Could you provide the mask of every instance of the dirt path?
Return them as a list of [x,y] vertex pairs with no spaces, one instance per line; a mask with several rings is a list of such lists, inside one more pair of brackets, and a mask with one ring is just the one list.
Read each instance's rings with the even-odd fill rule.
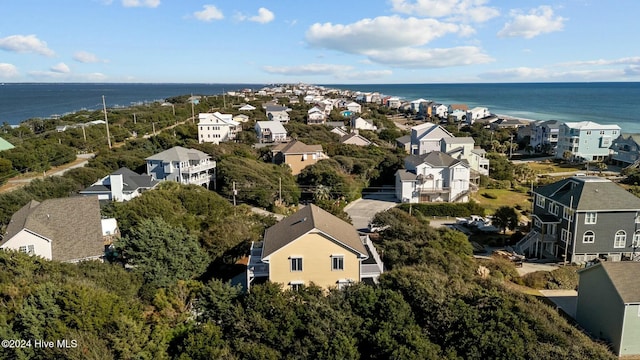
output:
[[41,179],[50,176],[61,176],[67,171],[71,169],[85,166],[91,158],[93,158],[94,154],[79,154],[74,161],[63,165],[51,168],[50,170],[44,173],[27,173],[19,175],[8,180],[4,185],[0,186],[0,193],[16,190],[28,184],[33,180],[39,178]]

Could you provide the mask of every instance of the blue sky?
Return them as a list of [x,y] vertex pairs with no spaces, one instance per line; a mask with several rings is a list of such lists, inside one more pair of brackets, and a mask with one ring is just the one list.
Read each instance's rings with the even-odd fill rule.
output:
[[551,1],[517,0],[325,0],[318,2],[295,0],[184,0],[15,0],[3,2],[0,26],[0,82],[287,83],[302,82],[320,84],[612,81],[640,81],[640,49],[638,45],[640,0],[559,0]]

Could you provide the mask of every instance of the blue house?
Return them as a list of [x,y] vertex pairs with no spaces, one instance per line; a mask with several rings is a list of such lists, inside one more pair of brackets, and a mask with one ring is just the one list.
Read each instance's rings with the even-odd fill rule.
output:
[[613,140],[619,136],[621,129],[618,125],[603,125],[589,121],[581,122],[567,122],[560,125],[559,129],[557,151],[555,156],[560,159],[564,159],[572,161],[602,161],[608,158]]

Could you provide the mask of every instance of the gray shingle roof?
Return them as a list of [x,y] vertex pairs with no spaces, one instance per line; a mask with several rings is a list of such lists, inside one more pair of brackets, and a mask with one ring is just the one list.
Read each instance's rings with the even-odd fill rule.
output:
[[396,172],[399,176],[401,181],[417,181],[417,176],[415,173],[402,169],[400,169]]
[[20,231],[25,229],[51,240],[52,252],[52,260],[68,261],[104,255],[104,249],[99,202],[97,196],[87,196],[44,200],[42,203],[33,200],[16,212],[12,217],[1,245],[5,243]]
[[458,163],[461,163],[462,161],[454,158],[448,154],[438,151],[433,151],[428,153],[420,155],[410,155],[405,158],[405,162],[409,162],[411,164],[415,166],[425,163],[435,167],[449,167]]
[[[122,167],[109,175],[122,175],[123,181],[123,191],[128,192],[134,191],[141,188],[144,189],[149,189],[155,187],[159,182],[158,180],[154,180],[150,175],[141,175],[125,167]],[[101,192],[110,191],[112,186],[101,184],[96,185],[95,184],[81,191],[80,193]]]
[[362,242],[355,228],[350,224],[340,219],[315,205],[311,204],[301,209],[295,213],[269,228],[265,231],[262,258],[265,258],[307,233],[315,229],[323,233],[346,248],[364,257],[367,255],[367,251]]
[[613,182],[609,180],[597,177],[585,176],[576,176],[534,189],[535,193],[542,195],[566,206],[571,206],[578,211],[597,210],[640,210],[640,199]]
[[633,303],[640,303],[640,262],[626,261],[621,261],[619,262],[602,262],[599,264],[583,270],[581,272],[598,269],[596,267],[601,267],[608,277],[622,300],[624,304]]
[[164,162],[177,161],[202,160],[209,158],[211,158],[209,155],[199,150],[193,149],[189,149],[177,146],[170,149],[161,152],[146,158],[145,160],[159,160]]

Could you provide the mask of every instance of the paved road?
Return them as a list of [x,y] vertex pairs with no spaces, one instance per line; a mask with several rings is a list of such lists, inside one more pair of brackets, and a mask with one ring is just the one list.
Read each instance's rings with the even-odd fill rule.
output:
[[395,198],[395,195],[387,193],[382,193],[380,194],[375,194],[367,195],[363,198],[353,201],[345,207],[345,212],[351,217],[353,225],[357,230],[363,231],[368,230],[368,225],[376,214],[379,212],[384,211],[397,205],[398,204]]

